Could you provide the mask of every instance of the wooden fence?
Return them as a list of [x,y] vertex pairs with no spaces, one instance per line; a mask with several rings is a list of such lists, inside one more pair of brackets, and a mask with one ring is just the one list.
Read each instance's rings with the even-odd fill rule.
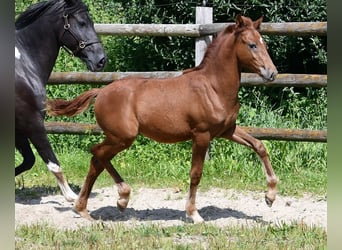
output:
[[[197,39],[206,36],[212,35],[224,29],[230,23],[208,23],[204,24],[95,24],[95,28],[99,35],[150,36],[186,36],[193,37]],[[48,84],[107,84],[116,80],[129,76],[140,76],[152,78],[161,78],[178,76],[183,73],[178,71],[170,72],[99,72],[95,73],[91,72],[53,72],[50,77]],[[258,75],[249,73],[242,73],[241,86],[257,86],[280,87],[290,86],[297,87],[314,87],[318,88],[327,86],[327,75],[287,74],[279,74],[274,82],[264,82]],[[273,140],[323,142],[327,142],[327,130],[321,130],[288,129],[268,128],[260,128],[242,127],[252,135],[260,139]],[[269,35],[294,35],[298,36],[311,35],[327,36],[327,22],[301,22],[291,23],[287,23],[263,23],[261,27],[261,33]],[[101,133],[101,129],[94,124],[67,123],[65,122],[45,122],[47,133],[62,134],[97,134]]]
[[[95,24],[95,30],[102,35],[117,35],[126,36],[130,35],[139,36],[178,36],[197,37],[201,37],[216,34],[227,26],[234,23],[215,23],[211,24]],[[267,22],[261,24],[261,33],[267,35],[294,35],[298,36],[309,35],[315,35],[326,36],[327,32],[327,22],[297,22],[275,23],[265,23]]]

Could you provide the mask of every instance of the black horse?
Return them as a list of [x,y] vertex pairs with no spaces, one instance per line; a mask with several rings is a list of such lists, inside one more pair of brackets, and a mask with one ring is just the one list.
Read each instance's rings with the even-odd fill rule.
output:
[[60,48],[63,47],[72,54],[86,63],[88,69],[92,71],[99,71],[104,68],[106,61],[106,55],[102,45],[96,33],[86,5],[80,0],[49,0],[32,5],[18,17],[15,23],[15,94],[15,146],[23,157],[23,162],[15,168],[15,175],[31,169],[35,162],[35,157],[30,146],[30,142],[34,145],[37,151],[49,169],[56,177],[60,188],[65,198],[69,201],[75,200],[77,196],[70,188],[63,174],[62,170],[49,142],[44,125],[46,94],[46,84],[56,61]]

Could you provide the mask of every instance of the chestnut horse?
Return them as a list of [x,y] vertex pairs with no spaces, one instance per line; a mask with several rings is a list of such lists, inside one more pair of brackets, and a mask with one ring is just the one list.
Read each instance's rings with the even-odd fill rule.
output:
[[127,207],[131,190],[110,162],[113,157],[121,151],[131,146],[138,134],[142,134],[156,141],[164,143],[174,143],[188,140],[192,140],[192,163],[190,173],[190,188],[186,205],[186,215],[190,217],[194,223],[202,222],[203,218],[199,214],[195,205],[197,189],[201,178],[206,151],[211,140],[216,137],[225,138],[252,148],[260,157],[265,171],[268,189],[265,195],[266,204],[271,206],[276,196],[276,190],[277,178],[273,170],[266,150],[263,144],[236,125],[236,121],[239,108],[238,93],[242,68],[248,69],[258,74],[267,81],[273,81],[277,74],[277,70],[269,56],[264,41],[258,32],[262,21],[262,17],[253,22],[250,18],[238,15],[236,19],[236,23],[227,27],[222,31],[208,48],[203,60],[199,66],[184,71],[183,75],[167,79],[156,79],[130,78],[119,80],[102,88],[92,89],[83,93],[72,101],[57,99],[48,101],[48,114],[57,116],[62,115],[73,116],[87,109],[95,97],[94,109],[97,122],[105,134],[104,142],[94,145],[91,149],[92,157],[88,174],[75,205],[76,211],[85,218],[91,219],[86,207],[89,196],[94,183],[101,172],[106,169],[114,180],[118,187],[119,198],[117,202],[118,207],[121,211]]

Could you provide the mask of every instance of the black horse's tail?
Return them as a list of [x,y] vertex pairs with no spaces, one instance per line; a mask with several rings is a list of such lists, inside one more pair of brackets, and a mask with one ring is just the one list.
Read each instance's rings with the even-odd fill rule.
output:
[[48,115],[53,116],[67,116],[71,117],[83,112],[92,104],[92,100],[97,96],[101,89],[99,88],[94,88],[83,93],[74,99],[69,101],[61,99],[59,99],[47,100],[46,109]]

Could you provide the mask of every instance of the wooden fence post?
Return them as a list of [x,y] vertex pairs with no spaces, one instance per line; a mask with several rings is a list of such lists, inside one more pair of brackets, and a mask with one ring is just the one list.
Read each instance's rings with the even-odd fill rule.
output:
[[[210,44],[212,40],[212,36],[205,36],[197,38],[196,37],[195,44],[195,66],[198,66],[202,60],[208,45]],[[213,9],[210,7],[196,7],[196,24],[212,24],[213,22]]]
[[[212,41],[212,36],[204,36],[202,37],[196,38],[195,43],[195,66],[198,66],[201,62],[208,46]],[[196,24],[212,24],[213,22],[213,8],[211,7],[196,7]],[[210,159],[210,144],[209,147],[206,153],[205,159],[208,160]],[[207,1],[203,1],[203,6],[205,6]]]

